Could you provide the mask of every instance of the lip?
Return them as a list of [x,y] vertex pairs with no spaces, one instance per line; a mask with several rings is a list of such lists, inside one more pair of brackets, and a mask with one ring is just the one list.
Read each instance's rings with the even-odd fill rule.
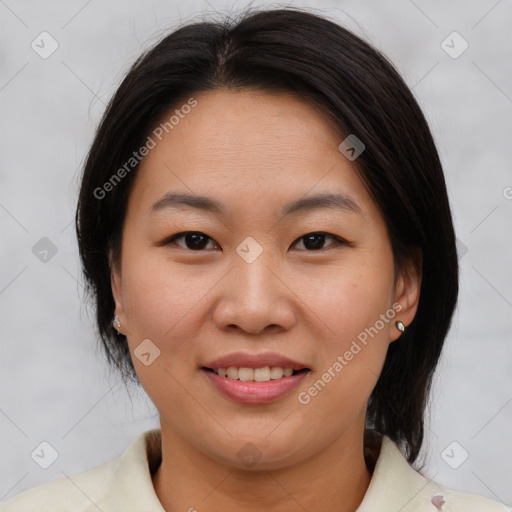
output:
[[268,366],[291,368],[298,371],[308,367],[308,365],[300,362],[294,361],[280,354],[270,352],[258,354],[250,354],[242,352],[235,352],[221,357],[209,362],[205,363],[202,367],[213,369],[235,367],[239,368],[243,367],[248,368],[260,368]]
[[214,385],[216,389],[229,398],[237,402],[245,404],[266,404],[277,401],[290,393],[293,389],[297,387],[310,372],[301,372],[294,375],[264,382],[248,381],[237,380],[226,377],[222,377],[211,371],[201,368],[200,372]]

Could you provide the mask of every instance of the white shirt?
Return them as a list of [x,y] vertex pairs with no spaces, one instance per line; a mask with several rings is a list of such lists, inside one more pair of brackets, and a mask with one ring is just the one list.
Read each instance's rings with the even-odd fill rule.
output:
[[[152,481],[152,472],[156,471],[161,459],[161,429],[153,429],[145,432],[136,437],[127,449],[118,459],[84,472],[45,483],[24,491],[0,506],[1,512],[165,512],[155,492]],[[357,512],[511,512],[508,508],[496,501],[475,495],[450,490],[423,476],[411,467],[395,443],[385,435],[370,484]]]

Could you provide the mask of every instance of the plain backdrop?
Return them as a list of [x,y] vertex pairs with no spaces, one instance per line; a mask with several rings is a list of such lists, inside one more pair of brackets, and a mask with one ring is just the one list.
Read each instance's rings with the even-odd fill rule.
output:
[[[103,464],[119,456],[139,432],[159,426],[157,412],[141,388],[126,392],[117,375],[108,369],[95,334],[92,313],[85,307],[73,221],[80,168],[106,104],[135,58],[167,32],[199,15],[239,12],[248,2],[149,0],[100,0],[46,1],[0,0],[0,212],[1,236],[0,295],[0,503],[30,487]],[[470,2],[406,0],[386,1],[294,2],[325,12],[384,52],[392,61],[414,93],[431,126],[444,165],[459,245],[461,284],[459,304],[436,376],[421,459],[426,461],[422,473],[454,489],[484,495],[512,506],[512,336],[512,172],[511,168],[512,68],[512,0],[482,0]],[[30,455],[47,441],[59,455],[49,469],[42,469]],[[254,7],[286,5],[261,1],[250,4]]]

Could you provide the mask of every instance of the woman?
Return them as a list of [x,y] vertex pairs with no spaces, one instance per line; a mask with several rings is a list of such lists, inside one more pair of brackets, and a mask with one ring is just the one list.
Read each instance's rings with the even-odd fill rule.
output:
[[426,511],[507,511],[496,501],[447,489],[412,469],[424,439],[424,412],[432,380],[458,296],[458,267],[453,226],[441,164],[426,120],[405,83],[385,57],[349,31],[320,16],[292,8],[246,13],[238,21],[189,24],[170,34],[134,64],[108,106],[86,161],[76,216],[79,247],[84,273],[96,303],[98,328],[109,360],[124,376],[140,382],[159,411],[161,428],[140,434],[118,460],[72,477],[55,480],[24,492],[2,506],[2,512],[50,510],[117,511],[239,510]]

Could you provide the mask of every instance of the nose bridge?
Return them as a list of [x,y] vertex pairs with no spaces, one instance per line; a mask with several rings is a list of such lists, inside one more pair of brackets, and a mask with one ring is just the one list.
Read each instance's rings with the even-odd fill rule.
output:
[[252,298],[257,301],[260,297],[268,301],[272,300],[270,296],[276,288],[276,278],[274,272],[278,271],[275,269],[276,261],[272,252],[269,246],[264,246],[251,236],[247,236],[239,245],[236,249],[235,266],[234,270],[237,276],[237,280],[242,289],[238,290],[240,299]]
[[276,265],[276,259],[270,248],[259,243],[253,237],[247,237],[238,246],[234,255],[233,266],[230,275],[228,287],[224,289],[223,295],[216,309],[215,318],[219,328],[235,325],[250,333],[258,333],[268,326],[278,326],[289,330],[294,322],[294,313],[290,303],[286,296],[287,289],[278,277],[280,273],[279,269]]

